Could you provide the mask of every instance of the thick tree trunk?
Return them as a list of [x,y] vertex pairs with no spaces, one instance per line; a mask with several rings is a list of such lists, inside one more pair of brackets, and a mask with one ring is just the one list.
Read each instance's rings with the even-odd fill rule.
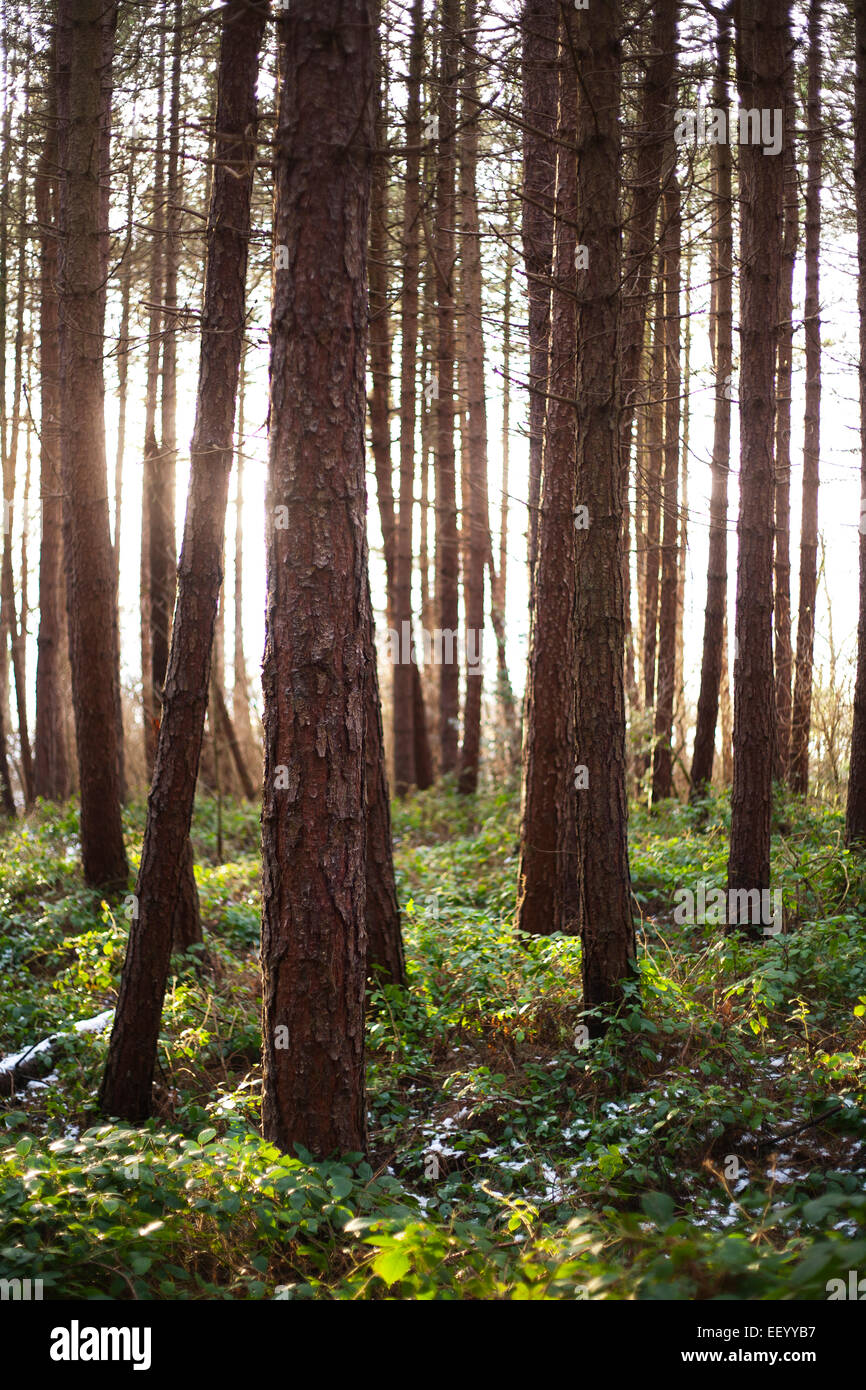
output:
[[280,31],[286,42],[286,77],[281,93],[276,149],[275,238],[286,247],[289,269],[276,273],[272,324],[270,461],[267,507],[288,506],[288,528],[269,531],[267,629],[263,674],[265,710],[265,786],[263,810],[263,1126],[265,1137],[289,1154],[300,1144],[318,1158],[366,1148],[364,1077],[364,1004],[367,946],[365,919],[367,865],[364,750],[368,613],[365,531],[365,368],[367,341],[367,234],[374,135],[372,14],[368,0],[296,0]]
[[572,857],[575,767],[565,751],[574,747],[574,624],[575,540],[578,517],[575,510],[576,384],[575,355],[577,351],[575,301],[580,273],[576,269],[576,223],[575,113],[577,84],[573,51],[575,15],[563,10],[556,191],[554,271],[551,316],[548,407],[545,424],[534,616],[531,631],[524,728],[522,817],[518,882],[518,926],[536,935],[576,931],[573,915],[576,865]]
[[[734,760],[728,884],[730,890],[769,890],[774,718],[774,680],[772,642],[774,502],[775,357],[783,218],[783,160],[765,154],[761,146],[743,143],[739,151],[741,216],[740,293],[740,480],[734,681]],[[740,0],[737,33],[737,60],[741,107],[784,111],[786,121],[792,113],[784,110],[784,79],[787,0]]]
[[268,12],[265,0],[230,0],[223,11],[214,174],[208,224],[208,249],[195,429],[192,442],[190,484],[179,573],[179,587],[155,767],[137,889],[138,915],[132,923],[100,1100],[102,1112],[138,1122],[150,1113],[152,1080],[161,1012],[172,947],[172,921],[184,879],[191,873],[189,834],[207,701],[216,610],[221,586],[225,520],[232,457],[235,404],[244,328],[245,288],[257,122],[255,93],[259,52]]
[[672,168],[667,180],[663,206],[665,222],[664,279],[665,318],[665,406],[663,511],[658,648],[658,670],[655,708],[652,795],[653,806],[672,794],[672,761],[671,734],[673,721],[676,650],[679,521],[678,494],[680,459],[681,374],[680,367],[680,324],[681,200],[676,171]]
[[821,335],[819,279],[819,255],[821,222],[820,203],[822,172],[821,87],[821,44],[822,0],[810,0],[808,29],[808,92],[807,101],[808,157],[805,202],[805,262],[806,278],[804,316],[806,369],[799,592],[796,661],[790,748],[790,785],[793,792],[804,796],[808,790],[811,711],[817,577],[821,385]]
[[577,532],[574,654],[576,759],[587,771],[586,785],[577,789],[577,854],[584,1007],[608,1010],[621,1004],[623,982],[634,973],[635,943],[627,843],[626,740],[624,661],[626,629],[622,573],[624,482],[618,429],[620,398],[621,259],[619,213],[621,169],[620,95],[621,79],[620,36],[621,10],[618,0],[611,0],[602,8],[576,14],[575,61],[581,77],[577,89],[577,241],[589,247],[589,270],[578,274],[577,323],[577,503],[588,508],[589,526]]
[[535,610],[535,570],[537,565],[544,425],[548,386],[548,364],[554,236],[553,217],[557,172],[557,150],[554,138],[557,121],[558,80],[557,53],[558,0],[525,0],[522,22],[523,161],[522,236],[529,314],[529,388],[530,392],[528,561],[530,580],[530,614]]
[[846,841],[861,850],[866,846],[866,8],[858,5],[856,12],[855,148],[854,178],[858,249],[859,373],[861,428],[861,499],[859,533],[859,610],[857,664],[854,699],[851,753],[846,818]]
[[60,374],[62,386],[61,472],[64,497],[64,537],[70,653],[81,801],[81,840],[84,877],[89,884],[107,887],[126,885],[128,871],[121,822],[121,744],[115,581],[107,496],[107,467],[105,447],[103,353],[105,301],[104,206],[99,179],[110,128],[101,76],[116,22],[116,8],[94,0],[58,0],[58,89],[60,189],[59,328]]

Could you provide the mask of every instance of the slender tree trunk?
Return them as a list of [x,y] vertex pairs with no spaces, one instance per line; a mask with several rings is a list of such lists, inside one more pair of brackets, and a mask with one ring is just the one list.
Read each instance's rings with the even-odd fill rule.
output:
[[810,735],[817,575],[821,384],[821,337],[819,271],[821,216],[820,209],[823,139],[821,127],[821,46],[822,0],[811,0],[808,25],[808,92],[807,101],[808,155],[805,201],[805,257],[806,279],[804,311],[806,364],[803,479],[796,665],[791,729],[790,784],[793,792],[803,796],[808,792]]
[[49,61],[46,136],[36,173],[34,193],[39,234],[40,278],[39,301],[39,367],[41,394],[40,441],[41,531],[39,585],[39,627],[37,643],[35,755],[34,778],[35,795],[59,802],[69,796],[70,782],[63,704],[63,666],[66,649],[64,604],[62,491],[60,475],[60,386],[58,352],[57,257],[57,144],[56,67],[53,49]]
[[237,385],[243,338],[251,192],[256,153],[258,56],[268,12],[265,0],[228,0],[222,19],[214,174],[208,224],[208,249],[195,427],[191,449],[191,474],[179,575],[179,586],[160,730],[137,889],[138,913],[131,928],[108,1057],[99,1098],[102,1112],[138,1122],[150,1113],[152,1080],[161,1013],[172,948],[172,921],[182,883],[191,868],[189,837],[207,699],[216,611],[222,580],[222,561]]
[[680,320],[681,198],[676,172],[673,168],[668,178],[664,199],[665,234],[664,275],[665,323],[665,416],[663,512],[658,648],[658,669],[655,711],[652,798],[653,806],[672,794],[672,758],[671,739],[674,700],[678,571],[678,491],[680,460],[681,373],[680,368]]
[[563,10],[554,243],[554,271],[551,316],[548,407],[545,424],[534,616],[531,631],[524,732],[522,817],[518,882],[518,926],[538,936],[577,930],[571,916],[577,867],[570,853],[573,841],[575,767],[565,751],[574,747],[574,625],[575,537],[579,518],[575,512],[576,382],[576,299],[579,273],[576,269],[576,220],[575,117],[577,84],[574,54],[576,15]]
[[[462,132],[460,152],[461,249],[468,420],[468,492],[463,493],[463,512],[467,530],[466,567],[464,578],[466,681],[463,734],[458,789],[466,795],[477,791],[481,744],[481,720],[483,676],[482,653],[485,620],[484,583],[490,544],[488,489],[487,426],[484,362],[483,297],[480,232],[476,170],[478,161],[478,85],[474,54],[467,52],[464,59],[464,78],[462,94]],[[475,0],[465,0],[464,25],[469,45],[478,46]]]
[[253,734],[250,709],[249,682],[246,665],[243,629],[244,589],[243,577],[244,557],[244,519],[245,427],[245,370],[247,347],[246,342],[242,349],[237,414],[237,444],[234,567],[233,683],[232,715],[245,761],[255,772],[255,780],[260,787],[260,755],[257,741]]
[[442,636],[442,652],[438,667],[440,774],[449,774],[457,769],[459,734],[459,666],[455,643],[459,619],[459,546],[457,515],[454,429],[455,425],[455,231],[456,115],[458,59],[457,48],[460,19],[460,0],[441,0],[440,77],[438,100],[438,158],[436,176],[436,213],[435,258],[437,294],[437,369],[438,395],[436,417],[436,613]]
[[785,36],[789,54],[786,72],[786,104],[792,114],[787,124],[784,151],[784,233],[781,268],[778,351],[776,381],[775,571],[775,600],[774,604],[776,735],[774,777],[781,782],[788,781],[792,707],[792,666],[790,587],[790,511],[792,363],[793,333],[793,282],[798,240],[798,175],[793,134],[794,90],[794,68],[789,35]]
[[[734,682],[734,756],[728,890],[769,890],[770,838],[774,728],[774,680],[772,642],[774,491],[775,358],[783,218],[783,162],[756,145],[743,143],[739,151],[741,218],[740,291],[740,482]],[[784,107],[785,34],[787,26],[787,0],[739,0],[736,54],[741,108],[783,110],[785,120],[792,116]]]
[[[643,595],[643,641],[644,707],[646,711],[654,711],[656,684],[656,660],[659,594],[662,469],[664,441],[665,347],[664,304],[664,258],[660,255],[657,282],[657,299],[654,319],[651,364],[651,398],[647,410],[646,443],[646,516],[645,587]],[[649,756],[645,753],[637,759],[639,776],[643,777],[649,766]]]
[[624,981],[634,973],[635,947],[627,841],[626,740],[624,665],[626,626],[623,582],[623,519],[625,480],[617,428],[620,407],[621,245],[619,218],[621,143],[620,0],[611,0],[601,8],[576,13],[575,60],[581,78],[577,85],[577,242],[588,246],[589,268],[577,275],[577,503],[588,508],[589,526],[577,532],[574,664],[577,765],[587,768],[586,785],[577,789],[577,854],[584,1007],[610,1009],[622,1003]]
[[[413,0],[405,130],[408,149],[406,167],[402,233],[403,251],[401,302],[400,488],[396,543],[393,623],[398,635],[405,631],[403,623],[412,624],[411,580],[412,576],[412,525],[414,492],[416,429],[416,386],[419,309],[420,215],[420,146],[422,134],[420,96],[423,65],[423,0]],[[417,780],[415,749],[415,687],[417,669],[415,661],[395,663],[393,670],[392,716],[395,793],[402,797]]]
[[558,0],[525,0],[522,23],[523,160],[522,237],[529,312],[529,494],[528,557],[530,581],[530,614],[535,610],[534,589],[538,547],[544,421],[546,409],[554,237],[553,217],[557,172],[557,150],[554,140],[557,121],[558,78],[557,51]]
[[861,498],[859,532],[859,621],[851,751],[846,818],[846,842],[860,850],[866,847],[866,8],[857,5],[855,12],[856,27],[855,133],[854,179],[858,250],[859,368],[861,431]]
[[91,886],[125,886],[128,872],[121,822],[121,777],[119,711],[119,671],[114,574],[107,495],[107,465],[105,449],[103,359],[105,288],[103,239],[104,207],[100,186],[103,150],[110,129],[101,74],[116,23],[117,8],[92,0],[58,0],[58,70],[60,199],[59,324],[60,377],[62,386],[61,471],[64,499],[64,537],[70,653],[81,801],[81,840],[84,877]]
[[263,674],[265,709],[265,788],[263,810],[263,1125],[265,1138],[290,1154],[300,1144],[317,1157],[365,1149],[364,1040],[367,846],[364,736],[369,624],[365,534],[365,366],[367,343],[367,236],[374,129],[374,53],[369,0],[297,0],[281,27],[288,57],[277,131],[275,238],[286,247],[289,270],[277,274],[274,295],[271,360],[271,422],[268,506],[287,505],[289,528],[269,532],[267,632]]
[[[711,327],[714,337],[715,397],[707,586],[700,687],[691,775],[691,799],[701,798],[712,780],[713,764],[723,664],[726,649],[725,626],[727,583],[727,520],[730,455],[733,333],[732,297],[733,279],[732,153],[729,142],[711,145],[714,177],[714,208],[713,261],[714,311]],[[717,14],[716,59],[713,106],[727,115],[729,108],[728,78],[730,62],[730,13],[728,7]]]

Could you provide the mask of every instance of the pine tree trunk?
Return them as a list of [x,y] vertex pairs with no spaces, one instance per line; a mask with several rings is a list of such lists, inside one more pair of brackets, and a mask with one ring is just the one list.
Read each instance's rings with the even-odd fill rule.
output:
[[[775,358],[783,219],[783,160],[766,156],[761,146],[743,143],[739,150],[741,218],[740,285],[740,480],[734,681],[733,786],[728,878],[729,890],[764,890],[770,887],[770,837],[775,710],[772,635],[774,511]],[[784,110],[784,79],[787,0],[740,0],[737,33],[737,60],[741,108]]]
[[680,458],[680,283],[681,235],[680,191],[676,171],[672,169],[667,179],[663,206],[666,225],[664,259],[665,339],[665,407],[663,511],[658,647],[658,670],[655,708],[652,805],[671,796],[672,790],[672,758],[671,739],[674,699],[678,570],[678,493]]
[[281,89],[275,176],[275,240],[286,247],[289,269],[276,274],[272,320],[270,460],[267,507],[288,506],[288,528],[269,530],[267,628],[263,675],[265,710],[265,785],[263,811],[263,1127],[265,1138],[291,1155],[299,1144],[318,1157],[365,1150],[364,1013],[366,962],[365,665],[369,641],[365,530],[365,367],[367,343],[367,232],[371,178],[369,152],[374,141],[374,61],[370,6],[367,0],[297,0],[279,29],[286,42],[286,79]]
[[439,742],[439,774],[453,773],[457,768],[459,736],[459,668],[456,645],[459,616],[459,544],[457,518],[455,447],[455,275],[456,263],[455,240],[456,202],[455,193],[457,86],[458,61],[457,48],[460,19],[460,0],[441,0],[440,77],[438,100],[438,154],[436,174],[436,214],[435,255],[437,303],[436,516],[436,616],[442,636],[442,651],[438,666]]
[[[711,145],[714,179],[713,292],[714,308],[710,330],[714,337],[715,396],[707,586],[700,687],[691,774],[691,799],[703,796],[712,779],[723,661],[726,648],[725,629],[727,586],[727,522],[730,455],[733,334],[733,259],[732,158],[730,145],[724,142]],[[729,109],[730,16],[727,8],[717,14],[716,55],[713,106],[727,114]]]
[[520,929],[538,935],[576,931],[572,913],[576,865],[569,854],[572,847],[575,769],[566,751],[574,747],[574,603],[576,514],[575,510],[576,348],[576,174],[574,152],[575,133],[576,79],[572,49],[576,16],[564,10],[560,51],[560,86],[554,242],[554,268],[551,318],[548,403],[545,423],[534,615],[531,628],[523,755],[523,785],[517,919]]
[[798,239],[798,175],[793,134],[794,90],[794,66],[789,34],[785,37],[790,55],[786,73],[786,104],[793,115],[787,126],[784,150],[784,236],[782,253],[776,386],[775,565],[775,600],[774,604],[776,731],[774,777],[781,782],[788,781],[792,708],[792,666],[790,584],[790,536],[791,420],[793,326],[793,281]]
[[138,1122],[150,1113],[152,1080],[161,1012],[172,947],[172,922],[183,883],[191,875],[190,828],[207,701],[216,610],[221,586],[225,520],[233,449],[233,426],[244,327],[245,287],[257,122],[255,94],[259,52],[268,12],[265,0],[230,0],[223,11],[214,174],[208,224],[208,248],[195,428],[191,448],[190,482],[179,574],[178,594],[157,752],[137,888],[138,914],[132,923],[99,1105],[103,1113]]
[[[477,791],[481,746],[481,721],[483,677],[482,654],[485,621],[484,582],[490,543],[488,488],[488,447],[484,365],[483,292],[477,183],[478,143],[478,85],[474,54],[467,50],[464,60],[464,80],[462,86],[462,129],[460,155],[461,250],[467,404],[468,490],[463,491],[463,510],[467,538],[464,580],[466,688],[458,790],[465,795]],[[464,25],[470,47],[478,42],[475,0],[465,0]]]
[[846,817],[846,843],[862,851],[866,844],[866,8],[857,6],[855,21],[856,28],[855,134],[854,182],[858,254],[859,378],[861,429],[861,498],[859,532],[859,612],[857,658],[850,765]]
[[817,577],[821,380],[821,334],[819,285],[820,209],[823,134],[821,128],[821,0],[810,0],[808,30],[808,93],[807,102],[808,156],[805,202],[805,260],[806,280],[804,314],[806,370],[799,593],[796,661],[791,733],[790,768],[790,789],[801,796],[807,794],[809,778],[809,755]]
[[121,821],[121,731],[115,583],[107,494],[107,464],[105,446],[103,354],[105,305],[104,206],[99,180],[111,128],[100,77],[111,48],[118,12],[96,0],[58,0],[58,93],[60,192],[59,325],[59,371],[62,388],[61,473],[64,498],[64,541],[70,657],[80,786],[82,863],[86,883],[107,888],[125,886],[128,873]]
[[522,22],[523,159],[522,236],[529,314],[529,387],[530,391],[528,556],[530,583],[530,614],[536,609],[534,592],[540,522],[539,511],[541,491],[543,438],[548,386],[548,365],[554,238],[553,218],[557,172],[557,151],[554,139],[557,121],[558,79],[557,30],[560,7],[558,0],[525,0]]
[[[624,982],[634,973],[635,947],[627,841],[626,742],[624,663],[626,628],[622,565],[625,476],[620,455],[619,417],[620,403],[621,258],[619,212],[621,169],[620,95],[621,75],[619,0],[610,0],[602,7],[576,13],[575,62],[582,79],[577,83],[577,242],[588,246],[589,266],[577,276],[577,504],[588,507],[589,527],[577,531],[574,672],[577,763],[587,769],[587,785],[577,790],[577,868],[584,1007],[608,1009],[620,1006]],[[605,1020],[590,1023],[593,1032],[603,1028]]]

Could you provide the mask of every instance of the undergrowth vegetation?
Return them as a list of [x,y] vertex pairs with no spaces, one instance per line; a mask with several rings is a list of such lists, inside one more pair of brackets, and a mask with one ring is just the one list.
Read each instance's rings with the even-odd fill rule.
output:
[[[779,800],[773,845],[773,886],[783,891],[784,931],[757,941],[708,923],[677,924],[673,907],[678,889],[724,883],[730,808],[722,797],[631,817],[631,856],[640,967],[625,1008],[600,1041],[589,1037],[580,997],[580,941],[570,938],[518,939],[513,925],[519,808],[513,788],[467,800],[449,789],[414,796],[394,811],[395,847],[411,985],[407,993],[373,982],[368,1003],[369,1152],[324,1163],[283,1155],[260,1138],[259,849],[257,807],[224,804],[219,829],[225,862],[218,864],[216,811],[200,804],[192,832],[208,954],[176,959],[163,1015],[152,1121],[140,1128],[105,1123],[93,1110],[123,956],[131,899],[102,900],[80,884],[76,809],[44,806],[0,836],[0,1032],[3,1052],[42,1058],[44,1076],[0,1097],[0,1275],[43,1279],[46,1298],[825,1299],[827,1280],[866,1265],[866,1125],[862,1111],[866,1037],[866,865],[843,849],[840,813]],[[126,830],[134,868],[145,813],[141,804],[128,809]]]

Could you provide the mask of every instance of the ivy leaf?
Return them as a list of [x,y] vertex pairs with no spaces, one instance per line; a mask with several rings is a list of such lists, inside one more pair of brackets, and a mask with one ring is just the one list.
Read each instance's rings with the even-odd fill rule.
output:
[[409,1269],[411,1261],[407,1253],[402,1249],[396,1246],[380,1253],[373,1262],[373,1271],[390,1286],[405,1276]]

